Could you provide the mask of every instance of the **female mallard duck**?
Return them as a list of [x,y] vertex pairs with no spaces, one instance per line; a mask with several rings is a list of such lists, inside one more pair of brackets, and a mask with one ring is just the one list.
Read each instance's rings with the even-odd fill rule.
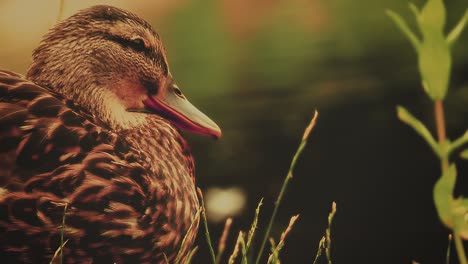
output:
[[[194,241],[198,228],[197,210],[199,206],[195,188],[193,160],[188,147],[177,129],[182,129],[218,138],[222,133],[217,125],[188,102],[173,80],[160,38],[148,23],[131,13],[111,6],[95,6],[80,12],[61,22],[47,34],[33,54],[33,61],[26,77],[4,70],[0,71],[0,254],[3,263],[48,263],[61,244],[62,221],[65,214],[63,259],[65,263],[162,263],[165,255],[170,260],[185,257]],[[185,236],[185,243],[181,249],[181,243]]]

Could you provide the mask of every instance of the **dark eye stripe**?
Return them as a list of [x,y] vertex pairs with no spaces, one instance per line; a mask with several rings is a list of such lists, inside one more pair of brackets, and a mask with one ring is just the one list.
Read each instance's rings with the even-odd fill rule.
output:
[[105,34],[106,35],[100,35],[100,37],[103,37],[108,40],[116,43],[120,45],[125,48],[130,48],[137,52],[144,53],[147,57],[151,58],[159,64],[162,69],[164,76],[168,76],[169,70],[164,58],[164,55],[160,53],[162,51],[156,51],[151,48],[145,46],[143,39],[139,38],[132,40],[124,38],[118,36]]
[[149,50],[145,45],[144,41],[140,38],[137,38],[132,40],[115,36],[107,36],[107,40],[108,39],[121,45],[124,47],[128,47],[138,52],[150,52],[150,48]]

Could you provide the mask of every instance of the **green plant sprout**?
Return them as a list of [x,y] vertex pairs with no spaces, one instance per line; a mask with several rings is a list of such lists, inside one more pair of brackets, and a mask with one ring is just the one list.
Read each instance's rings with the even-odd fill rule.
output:
[[[463,245],[462,239],[468,239],[468,200],[461,197],[455,198],[453,194],[457,173],[455,164],[450,162],[450,155],[463,146],[468,142],[468,130],[457,139],[452,141],[447,138],[446,133],[443,102],[448,89],[452,64],[450,50],[466,26],[468,19],[468,8],[460,20],[447,36],[443,35],[446,19],[446,10],[442,0],[428,0],[420,11],[414,4],[410,4],[410,9],[414,14],[423,39],[420,39],[412,32],[401,16],[392,11],[386,11],[388,15],[408,39],[417,52],[418,58],[418,64],[424,90],[434,103],[434,111],[438,140],[436,141],[425,125],[402,106],[397,106],[397,115],[400,120],[414,129],[429,145],[440,160],[442,175],[436,183],[433,190],[433,198],[440,219],[447,227],[453,230],[456,250],[461,264],[467,264],[467,260]],[[460,154],[462,158],[467,158],[468,150],[464,149]]]

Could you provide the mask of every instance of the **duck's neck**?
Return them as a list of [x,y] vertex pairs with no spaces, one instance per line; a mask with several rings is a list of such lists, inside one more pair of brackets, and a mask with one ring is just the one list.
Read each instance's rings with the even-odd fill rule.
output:
[[141,127],[128,130],[123,133],[133,153],[139,158],[138,162],[146,169],[147,175],[148,195],[154,200],[148,202],[153,206],[148,208],[148,214],[154,217],[154,232],[160,232],[157,244],[161,248],[172,248],[176,252],[180,244],[191,224],[195,221],[193,228],[186,238],[186,245],[193,245],[198,228],[198,221],[195,216],[199,206],[193,174],[193,160],[188,145],[177,130],[165,120],[154,115],[148,115],[146,123]]

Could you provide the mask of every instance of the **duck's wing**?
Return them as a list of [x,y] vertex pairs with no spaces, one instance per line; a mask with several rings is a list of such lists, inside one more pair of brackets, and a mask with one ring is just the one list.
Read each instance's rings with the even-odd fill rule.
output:
[[[66,106],[66,102],[57,97],[49,91],[32,83],[21,76],[12,72],[0,71],[0,147],[2,164],[0,169],[3,173],[2,178],[2,187],[10,189],[8,181],[16,177],[15,181],[25,182],[34,174],[49,171],[58,165],[60,161],[66,159],[63,155],[68,153],[71,157],[80,150],[72,147],[78,145],[80,138],[87,132],[82,125],[76,127],[76,123],[82,123],[86,121]],[[66,126],[71,122],[76,121],[71,128]],[[12,189],[20,186],[11,186]]]
[[[106,263],[130,256],[139,255],[141,260],[144,245],[152,247],[151,227],[144,215],[149,200],[146,196],[145,187],[146,176],[141,167],[124,154],[128,153],[126,144],[113,133],[97,125],[91,117],[68,101],[12,72],[0,70],[0,258],[22,262],[49,262],[54,252],[60,244],[62,222],[65,218],[66,226],[64,232],[65,240],[69,240],[64,250],[68,260],[74,259],[78,263],[101,260]],[[64,219],[65,206],[67,207]],[[152,252],[147,249],[143,252]]]

